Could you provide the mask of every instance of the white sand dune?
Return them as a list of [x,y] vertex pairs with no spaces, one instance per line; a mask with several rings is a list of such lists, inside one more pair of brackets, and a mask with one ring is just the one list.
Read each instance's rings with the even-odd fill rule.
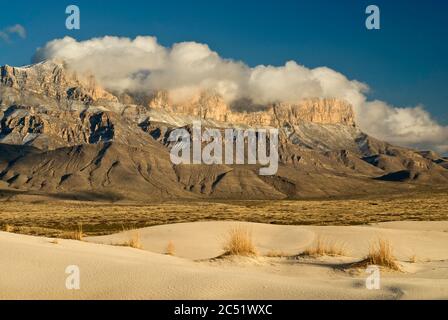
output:
[[[265,254],[271,250],[279,250],[289,254],[296,254],[309,246],[319,237],[325,240],[338,243],[346,247],[349,255],[353,257],[363,257],[368,251],[371,243],[379,239],[389,240],[395,249],[395,255],[401,260],[405,261],[414,255],[423,260],[439,260],[448,259],[448,222],[402,222],[379,224],[372,226],[352,226],[348,227],[332,226],[288,226],[233,222],[202,222],[157,226],[138,230],[144,250],[165,254],[168,242],[173,242],[176,248],[176,256],[189,259],[204,259],[213,258],[222,254],[222,245],[226,238],[228,231],[236,226],[244,226],[252,232],[255,243],[261,254]],[[88,241],[106,244],[118,244],[128,241],[135,231],[129,231],[108,236],[87,238]]]
[[[272,250],[279,250],[295,255],[312,243],[316,237],[344,243],[350,257],[310,259],[255,258],[232,258],[208,260],[221,254],[221,246],[226,233],[231,227],[242,223],[226,222],[203,222],[152,227],[139,230],[145,250],[108,245],[127,241],[130,233],[123,233],[109,236],[90,238],[85,242],[61,240],[55,245],[51,239],[4,233],[0,233],[0,299],[448,299],[448,222],[424,223],[417,222],[380,224],[373,226],[333,227],[296,226],[281,226],[243,223],[252,230],[257,247],[262,254]],[[395,255],[401,260],[406,273],[382,272],[381,290],[366,290],[365,283],[366,274],[346,272],[333,265],[361,259],[367,252],[370,241],[379,237],[390,240],[394,248]],[[66,290],[66,277],[65,270],[68,265],[78,265],[81,272],[81,290]],[[163,255],[170,240],[176,246],[176,257]],[[417,263],[406,263],[413,254],[419,259]]]

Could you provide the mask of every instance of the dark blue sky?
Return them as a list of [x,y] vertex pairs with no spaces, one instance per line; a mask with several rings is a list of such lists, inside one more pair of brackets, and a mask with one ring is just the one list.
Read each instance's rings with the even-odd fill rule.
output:
[[[111,35],[133,37],[137,35],[155,35],[166,47],[178,41],[194,41],[206,43],[223,57],[241,60],[250,65],[265,64],[282,65],[288,60],[294,60],[308,67],[327,66],[343,73],[350,78],[365,82],[372,88],[368,98],[383,100],[397,106],[413,106],[422,103],[440,123],[448,124],[448,91],[446,87],[448,80],[448,26],[446,19],[448,12],[448,1],[442,0],[416,1],[406,0],[382,1],[346,0],[278,1],[258,0],[221,0],[145,1],[141,0],[113,1],[90,0],[86,1],[15,0],[2,2],[0,6],[2,14],[0,29],[19,23],[26,28],[28,34],[26,39],[13,38],[10,44],[0,40],[0,64],[20,65],[29,63],[35,49],[50,40],[68,35],[82,41],[96,36]],[[365,7],[370,4],[377,4],[381,10],[381,31],[368,31],[365,27]],[[77,4],[81,10],[81,31],[70,31],[65,28],[65,7],[70,4]]]

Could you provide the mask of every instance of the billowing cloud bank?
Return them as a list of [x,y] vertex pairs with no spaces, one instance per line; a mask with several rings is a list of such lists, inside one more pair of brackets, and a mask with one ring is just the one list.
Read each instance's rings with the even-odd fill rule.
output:
[[205,44],[190,42],[177,43],[170,48],[160,45],[155,37],[141,36],[134,39],[113,37],[97,38],[80,42],[68,37],[51,41],[37,51],[34,58],[35,62],[47,59],[61,59],[80,72],[91,72],[105,88],[116,91],[150,92],[156,90],[168,90],[173,100],[182,101],[203,90],[212,90],[220,94],[229,102],[241,98],[248,98],[259,104],[265,104],[277,101],[292,102],[311,97],[333,97],[347,100],[354,106],[359,126],[366,132],[381,139],[402,145],[423,148],[431,148],[441,152],[448,152],[448,127],[439,126],[421,106],[413,108],[396,108],[381,101],[367,101],[365,95],[369,86],[360,82],[348,79],[344,75],[326,67],[310,69],[291,61],[279,67],[261,65],[251,68],[244,63],[222,58]]

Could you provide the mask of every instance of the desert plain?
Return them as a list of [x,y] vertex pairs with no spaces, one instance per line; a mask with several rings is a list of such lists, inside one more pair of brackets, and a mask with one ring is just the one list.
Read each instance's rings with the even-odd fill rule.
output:
[[[96,202],[52,199],[37,195],[18,195],[3,197],[0,208],[0,224],[4,231],[0,232],[0,299],[279,299],[448,299],[448,228],[447,195],[442,189],[431,193],[426,191],[404,194],[351,198],[262,201],[165,202],[147,204],[127,202]],[[377,290],[367,287],[369,255],[380,243],[385,243],[397,268],[380,266],[380,286]],[[80,268],[80,290],[68,290],[66,286],[66,268],[73,265]],[[230,250],[232,234],[241,233],[237,241],[249,241],[252,252],[235,253]]]

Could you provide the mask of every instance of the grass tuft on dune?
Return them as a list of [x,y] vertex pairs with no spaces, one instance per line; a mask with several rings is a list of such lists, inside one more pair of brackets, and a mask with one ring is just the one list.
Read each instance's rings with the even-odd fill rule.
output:
[[250,230],[242,226],[237,226],[229,231],[227,239],[223,247],[224,251],[224,255],[242,256],[257,256],[257,251],[253,242],[252,235]]
[[370,264],[388,268],[392,270],[400,271],[401,270],[397,260],[393,253],[393,249],[389,241],[383,239],[379,239],[377,243],[370,246],[370,250],[368,255],[365,260]]
[[322,256],[342,256],[346,255],[346,251],[344,248],[344,246],[334,242],[332,242],[329,240],[325,240],[320,237],[318,237],[314,245],[306,250],[300,255],[303,256],[317,257]]

